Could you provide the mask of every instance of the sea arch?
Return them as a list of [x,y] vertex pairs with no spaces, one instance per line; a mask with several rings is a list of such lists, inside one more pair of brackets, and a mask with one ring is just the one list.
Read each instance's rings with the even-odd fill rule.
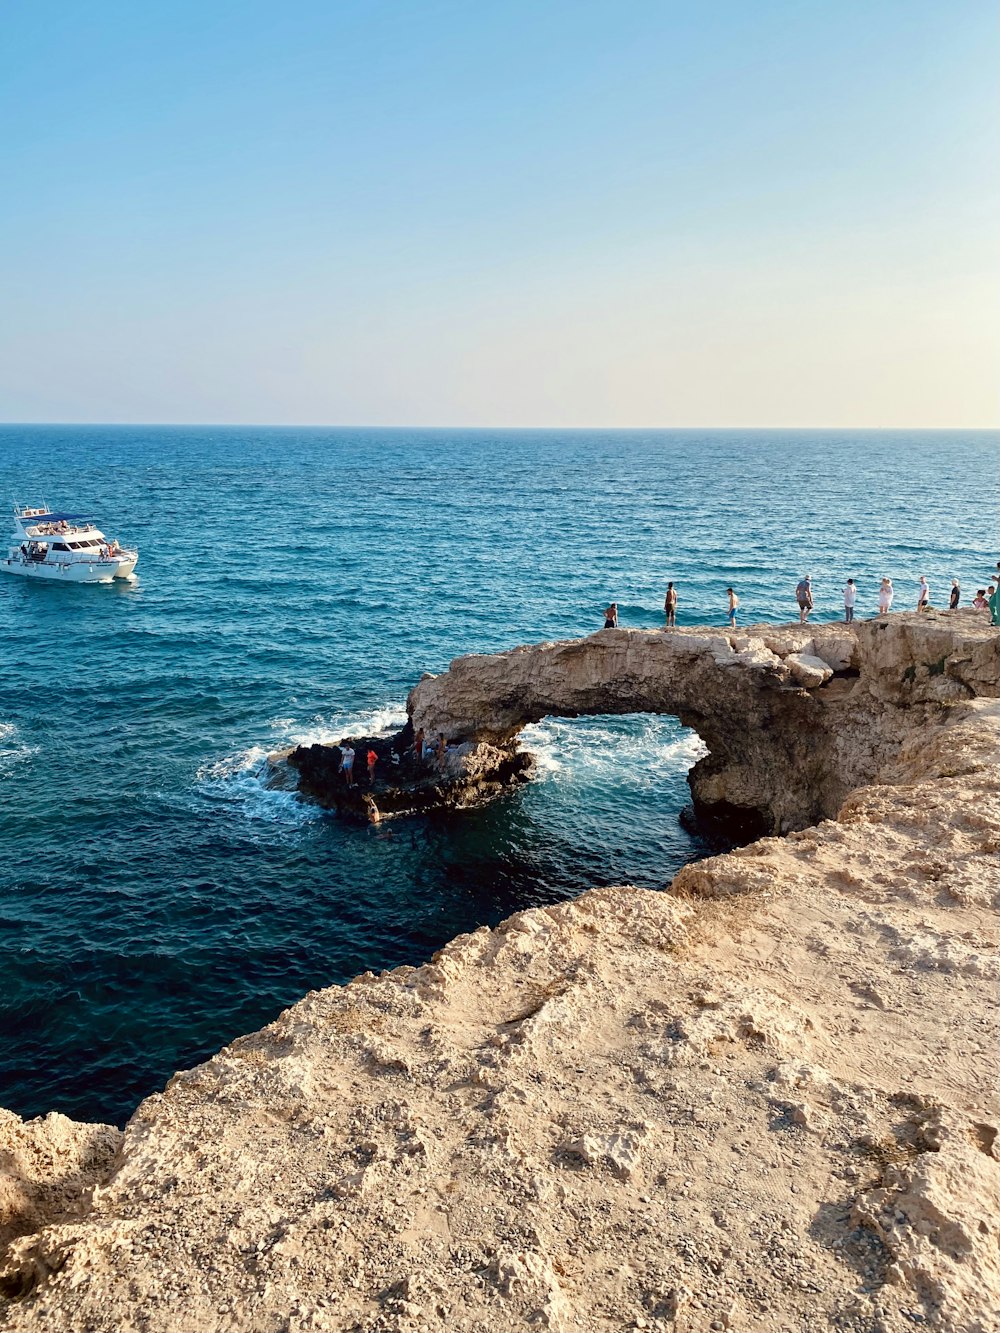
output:
[[[440,676],[425,675],[408,696],[408,725],[395,736],[345,738],[340,747],[316,744],[271,758],[275,780],[284,784],[288,768],[301,794],[350,818],[370,819],[479,802],[524,779],[532,761],[517,739],[525,725],[545,718],[647,713],[673,715],[697,733],[708,749],[687,776],[696,817],[719,825],[738,840],[791,832],[835,816],[849,792],[867,783],[906,781],[908,753],[930,734],[928,722],[956,717],[955,704],[996,693],[996,635],[976,611],[893,615],[851,624],[755,626],[746,631],[605,629],[582,639],[521,646],[507,652],[459,657]],[[342,767],[344,744],[363,754],[375,750],[375,781],[348,781]]]
[[645,713],[674,715],[699,735],[709,750],[688,775],[697,816],[721,823],[741,839],[802,828],[836,812],[846,792],[864,778],[857,763],[845,763],[833,753],[859,679],[859,633],[853,626],[757,627],[744,633],[704,630],[654,631],[623,629],[604,630],[582,639],[521,646],[504,653],[458,657],[441,676],[425,676],[409,695],[408,710],[414,729],[458,744],[514,750],[522,727],[547,717]]

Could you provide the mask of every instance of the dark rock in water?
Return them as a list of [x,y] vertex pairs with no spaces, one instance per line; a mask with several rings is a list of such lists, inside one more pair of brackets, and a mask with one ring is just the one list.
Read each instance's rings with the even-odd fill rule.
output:
[[[409,723],[392,737],[343,737],[339,745],[316,744],[298,747],[285,757],[285,763],[296,773],[298,791],[307,798],[346,817],[369,823],[393,815],[470,805],[497,795],[514,784],[528,780],[535,760],[514,745],[447,745],[441,759],[436,754],[421,758],[415,753],[413,728]],[[343,747],[354,748],[353,781],[349,783],[343,768]],[[370,776],[367,759],[370,750],[377,754],[373,781]]]

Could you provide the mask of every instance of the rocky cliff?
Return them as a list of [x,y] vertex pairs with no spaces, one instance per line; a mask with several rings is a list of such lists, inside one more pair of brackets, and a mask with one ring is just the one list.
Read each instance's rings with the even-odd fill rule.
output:
[[[3,1327],[19,1330],[300,1330],[663,1329],[677,1333],[932,1329],[992,1333],[1000,1301],[996,1076],[1000,726],[998,634],[970,616],[923,616],[859,627],[844,675],[808,689],[789,681],[791,651],[760,667],[822,737],[822,766],[807,743],[768,749],[783,768],[768,790],[805,785],[836,816],[684,869],[666,894],[607,888],[457,939],[428,963],[309,995],[262,1032],[240,1040],[141,1105],[122,1137],[104,1128],[0,1117],[0,1217],[11,1240],[2,1267]],[[413,704],[459,735],[472,717],[423,684]],[[484,733],[502,737],[530,698],[528,687],[484,717]],[[693,694],[684,698],[682,716],[713,717]],[[610,631],[607,649],[629,660],[629,639]],[[719,635],[718,655],[758,652]],[[526,650],[540,662],[566,646]],[[831,683],[846,701],[816,699]],[[823,772],[842,795],[824,794]]]

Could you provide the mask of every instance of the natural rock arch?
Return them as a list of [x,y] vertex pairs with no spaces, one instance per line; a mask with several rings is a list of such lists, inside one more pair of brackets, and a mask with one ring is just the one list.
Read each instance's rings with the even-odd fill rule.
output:
[[[834,815],[849,790],[869,780],[913,724],[912,704],[934,707],[972,693],[962,674],[976,670],[983,644],[955,646],[955,618],[936,625],[936,612],[851,625],[754,627],[745,632],[604,630],[583,639],[519,647],[505,653],[457,658],[441,676],[425,677],[410,694],[408,708],[413,727],[458,744],[468,760],[485,747],[510,751],[522,727],[545,717],[637,713],[672,714],[697,732],[710,750],[688,776],[698,816],[723,820],[737,836],[786,832]],[[897,705],[906,703],[908,711],[904,728]]]

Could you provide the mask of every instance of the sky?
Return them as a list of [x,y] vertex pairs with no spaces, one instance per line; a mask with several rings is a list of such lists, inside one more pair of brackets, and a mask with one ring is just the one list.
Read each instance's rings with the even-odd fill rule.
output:
[[1000,341],[1000,8],[990,0],[312,0],[4,0],[0,27],[0,419],[10,421],[602,427],[987,427],[996,425]]

